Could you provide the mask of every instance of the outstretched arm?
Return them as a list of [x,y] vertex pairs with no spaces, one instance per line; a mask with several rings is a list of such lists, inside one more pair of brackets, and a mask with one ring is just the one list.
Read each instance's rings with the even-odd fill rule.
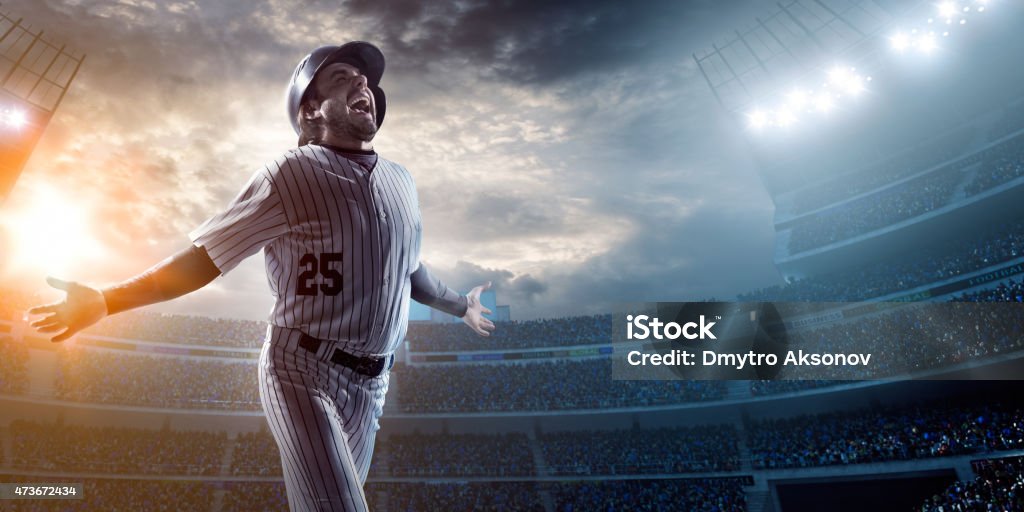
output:
[[495,327],[493,323],[482,315],[493,313],[480,303],[479,297],[482,292],[490,287],[490,282],[475,288],[464,297],[445,285],[438,279],[430,273],[426,266],[421,263],[416,271],[410,276],[411,282],[411,298],[421,303],[460,318],[477,333],[483,336],[488,336]]
[[31,324],[41,333],[52,333],[60,331],[51,341],[60,343],[106,316],[127,310],[173,299],[199,289],[213,280],[221,273],[202,247],[192,246],[157,264],[145,272],[125,282],[100,290],[76,282],[64,281],[51,277],[46,280],[51,286],[66,291],[66,298],[62,301],[33,308],[28,313],[47,315]]

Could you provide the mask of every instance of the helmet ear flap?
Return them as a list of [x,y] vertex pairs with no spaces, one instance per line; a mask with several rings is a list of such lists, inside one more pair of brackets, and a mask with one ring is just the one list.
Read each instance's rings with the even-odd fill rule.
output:
[[378,86],[371,86],[370,89],[374,97],[374,101],[376,110],[376,124],[379,129],[384,119],[386,111],[386,98],[383,90]]

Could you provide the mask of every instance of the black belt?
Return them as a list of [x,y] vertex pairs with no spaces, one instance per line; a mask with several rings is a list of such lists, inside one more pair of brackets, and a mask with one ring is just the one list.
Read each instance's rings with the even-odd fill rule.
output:
[[[390,360],[395,356],[373,357],[363,357],[350,354],[345,352],[340,349],[335,349],[330,358],[330,362],[347,367],[361,374],[372,378],[380,375],[389,366]],[[299,346],[311,352],[316,353],[323,342],[302,332],[299,342]]]

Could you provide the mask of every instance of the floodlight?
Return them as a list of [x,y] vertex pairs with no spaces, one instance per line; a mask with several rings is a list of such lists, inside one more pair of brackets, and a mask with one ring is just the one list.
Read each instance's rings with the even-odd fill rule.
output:
[[750,126],[756,129],[759,129],[763,127],[767,124],[768,118],[767,114],[760,110],[755,110],[748,115]]
[[898,51],[903,51],[909,46],[910,42],[909,37],[905,34],[900,32],[890,37],[890,41],[892,48]]
[[5,124],[16,129],[20,129],[27,121],[27,119],[24,112],[20,110],[9,110],[5,112],[4,119]]
[[958,7],[955,2],[947,1],[939,4],[938,8],[940,15],[947,18],[951,18],[958,11]]
[[847,69],[838,67],[829,72],[829,78],[830,84],[842,91],[854,95],[858,94],[864,90],[863,78],[853,72],[853,68]]

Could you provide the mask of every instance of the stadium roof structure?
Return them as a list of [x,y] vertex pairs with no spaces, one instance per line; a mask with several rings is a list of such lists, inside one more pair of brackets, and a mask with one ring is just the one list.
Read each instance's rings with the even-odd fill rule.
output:
[[74,52],[64,44],[52,40],[42,31],[25,24],[23,18],[16,18],[0,11],[0,204],[4,200],[14,185],[35,146],[76,76],[85,58],[84,54]]
[[777,3],[774,10],[764,17],[755,17],[754,25],[735,32],[722,42],[713,42],[710,48],[692,56],[716,99],[725,109],[733,113],[740,113],[763,99],[783,93],[796,81],[834,64],[838,60],[865,73],[878,67],[881,49],[877,43],[878,37],[909,12],[928,3],[915,0],[791,0],[787,3]]
[[51,113],[58,107],[86,56],[74,52],[65,45],[49,39],[42,30],[35,30],[30,26],[23,24],[23,18],[14,19],[8,14],[0,12],[0,87],[5,92],[38,108]]

